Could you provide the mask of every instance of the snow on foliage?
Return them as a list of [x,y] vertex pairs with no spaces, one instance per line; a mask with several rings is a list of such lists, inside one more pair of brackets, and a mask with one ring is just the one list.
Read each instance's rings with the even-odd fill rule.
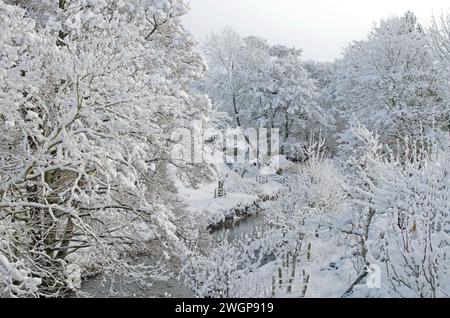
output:
[[[86,279],[95,275],[109,284],[107,295],[115,296],[122,291],[120,285],[154,288],[156,281],[179,281],[200,297],[448,297],[450,293],[450,144],[449,140],[450,15],[434,18],[431,28],[425,29],[411,12],[379,21],[364,40],[353,42],[345,50],[342,58],[332,63],[303,62],[299,49],[270,44],[267,40],[252,36],[243,38],[230,28],[211,34],[199,48],[179,18],[189,11],[185,0],[42,0],[0,0],[0,297],[46,297],[89,296],[83,286]],[[247,129],[279,129],[280,148],[260,149],[250,141]],[[179,128],[198,139],[181,140],[174,135]],[[373,286],[373,273],[380,268],[379,286]],[[172,155],[182,148],[184,159],[177,159]],[[271,135],[259,135],[259,141],[273,139]],[[222,138],[224,129],[232,133],[230,138]],[[203,160],[188,160],[201,153]],[[248,156],[241,163],[232,159]],[[219,228],[230,228],[230,232],[219,232]]]
[[38,287],[41,283],[41,280],[38,278],[33,278],[30,272],[24,265],[22,261],[19,261],[15,263],[11,263],[4,255],[0,254],[0,288],[1,290],[0,297],[32,297],[38,293]]
[[281,152],[293,158],[297,158],[309,136],[309,130],[319,130],[321,125],[325,120],[317,100],[318,95],[316,84],[302,64],[300,50],[277,45],[271,46],[266,40],[256,37],[241,38],[234,30],[227,28],[218,33],[212,33],[208,38],[204,46],[204,51],[209,65],[209,69],[202,88],[219,107],[228,113],[238,127],[248,128],[253,127],[279,128],[281,132]]
[[383,267],[388,280],[383,287],[392,297],[423,297],[427,298],[446,297],[450,292],[448,279],[450,272],[450,231],[449,224],[450,189],[448,165],[449,153],[441,150],[436,146],[427,148],[420,144],[413,149],[405,148],[408,158],[406,162],[394,157],[384,158],[378,156],[370,160],[368,165],[363,171],[363,178],[368,181],[368,188],[359,190],[364,199],[357,202],[374,213],[368,229],[369,233],[367,243],[369,261],[379,264]]
[[150,236],[158,238],[160,251],[168,257],[183,247],[176,233],[177,200],[172,195],[174,186],[166,171],[168,165],[175,165],[181,174],[185,169],[196,183],[202,168],[170,160],[170,133],[175,127],[206,115],[210,104],[205,96],[191,92],[190,85],[202,76],[206,65],[193,49],[194,43],[191,37],[183,28],[178,17],[187,10],[184,1],[79,1],[14,1],[12,6],[0,1],[1,48],[0,65],[0,198],[0,225],[7,224],[8,230],[1,236],[6,245],[0,249],[12,265],[20,261],[24,269],[33,268],[33,275],[41,280],[41,285],[34,295],[57,296],[78,288],[79,270],[69,263],[71,255],[82,249],[89,249],[99,256],[99,266],[111,270],[126,271],[128,266],[123,259],[124,254],[146,248],[139,234],[141,224],[145,223]]
[[[413,140],[423,132],[430,133],[431,128],[443,126],[442,121],[447,114],[442,104],[443,93],[439,85],[441,69],[434,63],[433,54],[428,42],[426,31],[419,23],[413,13],[407,12],[404,16],[391,18],[383,20],[373,28],[367,39],[355,42],[346,49],[343,58],[337,62],[336,91],[334,98],[339,107],[340,114],[349,122],[348,128],[358,123],[363,125],[370,130],[379,134],[383,144],[389,145],[393,149],[398,140],[406,138]],[[344,144],[349,141],[344,137]],[[351,151],[351,143],[347,149]]]

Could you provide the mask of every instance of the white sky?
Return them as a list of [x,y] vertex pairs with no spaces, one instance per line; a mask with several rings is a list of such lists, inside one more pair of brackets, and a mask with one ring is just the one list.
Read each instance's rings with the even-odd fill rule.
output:
[[340,56],[343,47],[353,40],[363,39],[367,34],[375,21],[390,15],[401,15],[408,9],[413,11],[424,25],[429,25],[432,14],[438,15],[444,10],[450,9],[450,1],[446,0],[190,0],[191,6],[191,12],[183,18],[186,26],[200,41],[212,31],[217,31],[228,25],[233,27],[243,36],[256,35],[267,39],[273,44],[282,44],[303,49],[305,59],[312,59],[322,61],[331,61]]

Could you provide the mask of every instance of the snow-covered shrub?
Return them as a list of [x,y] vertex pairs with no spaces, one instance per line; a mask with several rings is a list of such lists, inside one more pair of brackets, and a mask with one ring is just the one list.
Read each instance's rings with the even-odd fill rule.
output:
[[211,297],[220,298],[229,297],[229,293],[232,286],[232,282],[238,278],[238,260],[239,254],[237,248],[231,245],[227,242],[225,242],[214,248],[206,255],[191,255],[186,262],[182,272],[185,277],[185,283],[198,297]]
[[193,290],[196,295],[200,297],[212,297],[216,298],[233,297],[253,297],[258,294],[258,286],[254,285],[246,285],[245,291],[240,289],[243,278],[255,271],[261,266],[265,257],[273,252],[272,239],[262,236],[261,233],[254,232],[240,237],[231,242],[226,239],[222,240],[215,245],[206,248],[193,250],[184,261],[184,265],[181,272],[185,279],[186,286]]
[[359,194],[357,202],[367,214],[365,225],[359,230],[365,240],[366,262],[380,265],[384,270],[385,280],[382,287],[392,297],[447,297],[450,293],[450,169],[448,165],[450,155],[447,150],[442,150],[436,145],[421,143],[415,147],[405,146],[405,157],[371,155],[367,156],[366,166],[360,170],[364,184],[358,186],[356,190]]
[[[312,247],[310,242],[319,236],[321,226],[331,223],[334,217],[341,217],[341,213],[347,206],[346,180],[332,161],[318,156],[312,156],[307,163],[300,165],[296,174],[288,180],[276,203],[266,212],[267,230],[266,236],[270,237],[273,250],[279,265],[273,273],[278,289],[281,285],[282,292],[292,292],[293,285],[292,281],[297,281],[295,285],[299,284],[298,277],[302,277],[300,284],[301,288],[296,292],[304,297],[309,280],[309,275],[304,266],[304,262],[310,260]],[[284,272],[288,268],[288,279]]]
[[347,196],[345,176],[341,173],[333,160],[314,158],[298,168],[299,170],[297,177],[297,187],[295,191],[300,195],[299,201],[302,210],[307,210],[311,213],[339,213],[345,208]]
[[38,288],[41,283],[40,279],[32,276],[30,269],[26,267],[23,261],[19,260],[12,262],[2,253],[3,246],[6,246],[5,242],[0,241],[0,298],[6,297],[10,297],[14,298],[19,297],[34,297],[38,295]]

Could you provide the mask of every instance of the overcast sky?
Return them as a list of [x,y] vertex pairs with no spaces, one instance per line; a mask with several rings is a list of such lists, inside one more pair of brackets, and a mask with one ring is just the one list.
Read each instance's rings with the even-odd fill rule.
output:
[[390,15],[400,15],[409,9],[416,13],[422,23],[428,25],[432,14],[439,14],[444,10],[450,9],[450,1],[446,0],[190,0],[191,6],[191,12],[184,18],[185,24],[199,40],[203,40],[208,33],[219,30],[227,25],[231,26],[244,36],[255,35],[268,39],[272,44],[282,44],[303,49],[305,59],[312,59],[322,61],[331,61],[340,56],[343,47],[351,41],[364,38],[372,27],[374,22]]

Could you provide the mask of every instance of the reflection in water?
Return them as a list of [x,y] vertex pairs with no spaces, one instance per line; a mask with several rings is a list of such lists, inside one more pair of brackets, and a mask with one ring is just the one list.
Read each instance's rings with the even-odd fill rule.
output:
[[[121,297],[131,297],[140,298],[159,297],[191,298],[195,296],[192,291],[185,287],[183,283],[171,278],[170,280],[161,282],[161,281],[152,282],[152,287],[144,287],[136,283],[114,284],[113,288],[114,292],[118,293]],[[83,287],[83,291],[95,298],[100,298],[111,297],[111,281],[107,279],[104,283],[102,277],[98,277],[87,282]]]
[[222,240],[225,235],[227,239],[230,243],[240,239],[243,235],[252,233],[256,229],[263,230],[264,226],[264,218],[263,214],[259,213],[236,221],[232,223],[228,224],[224,226],[219,230],[213,232],[213,236],[218,240]]

